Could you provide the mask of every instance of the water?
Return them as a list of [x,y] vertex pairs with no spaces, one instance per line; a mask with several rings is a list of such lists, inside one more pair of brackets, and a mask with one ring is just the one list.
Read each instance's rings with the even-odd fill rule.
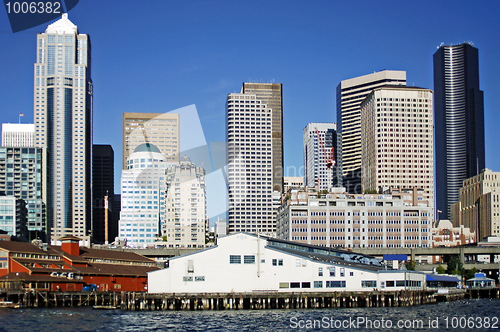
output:
[[[82,308],[4,309],[0,309],[0,331],[149,331],[253,331],[341,331],[363,330],[368,331],[393,331],[398,330],[421,331],[433,330],[440,331],[500,331],[500,299],[483,299],[481,300],[469,300],[412,307],[380,308],[322,309],[283,310],[197,311],[145,311],[95,310],[86,307]],[[396,325],[401,323],[401,329]],[[490,326],[489,330],[483,326]]]

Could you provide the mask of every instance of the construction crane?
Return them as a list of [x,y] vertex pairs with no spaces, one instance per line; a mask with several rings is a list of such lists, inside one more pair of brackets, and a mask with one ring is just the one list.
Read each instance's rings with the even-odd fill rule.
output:
[[317,128],[315,126],[315,131],[319,141],[321,149],[322,149],[325,158],[326,166],[327,164],[327,169],[329,169],[336,164],[334,152],[334,147],[332,146],[330,153],[331,154],[327,154],[324,144],[322,140],[319,132]]

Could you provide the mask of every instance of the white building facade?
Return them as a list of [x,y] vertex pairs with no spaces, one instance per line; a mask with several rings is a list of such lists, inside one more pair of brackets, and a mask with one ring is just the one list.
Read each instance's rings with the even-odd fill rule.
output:
[[304,184],[308,187],[316,188],[321,191],[324,190],[329,190],[333,187],[341,185],[337,180],[341,174],[337,174],[337,169],[335,160],[336,138],[337,135],[336,130],[337,127],[335,123],[308,123],[303,131],[304,159]]
[[162,226],[162,235],[167,237],[167,244],[169,248],[205,248],[205,228],[206,206],[206,194],[205,171],[202,167],[198,167],[185,156],[178,163],[168,166],[165,171],[165,221]]
[[152,244],[160,234],[165,215],[164,211],[165,169],[169,165],[159,149],[152,144],[148,143],[143,143],[135,148],[134,152],[129,156],[126,163],[126,169],[122,171],[121,184],[121,208],[119,224],[119,238],[126,239],[127,246],[142,248]]
[[432,207],[415,206],[413,202],[418,201],[418,192],[409,192],[390,195],[352,195],[344,193],[337,193],[321,194],[313,190],[292,190],[290,195],[281,206],[277,216],[277,238],[285,240],[297,241],[302,243],[330,247],[359,248],[375,247],[379,248],[386,247],[390,248],[407,247],[432,247]]
[[19,124],[3,123],[2,126],[2,146],[7,147],[34,147],[35,128],[35,124]]
[[88,239],[92,232],[92,162],[93,86],[91,76],[91,48],[89,36],[78,32],[77,26],[70,21],[67,14],[63,14],[61,19],[49,25],[44,33],[39,33],[37,37],[37,60],[34,66],[34,102],[35,146],[46,148],[49,156],[48,171],[50,203],[47,210],[51,238],[55,238],[70,235]]
[[148,273],[148,293],[204,293],[259,292],[324,292],[385,290],[389,291],[422,289],[425,285],[425,274],[411,271],[388,270],[375,258],[346,251],[332,250],[273,239],[245,233],[235,233],[218,239],[217,246],[190,254],[169,259],[167,268]]
[[289,176],[285,176],[284,179],[284,193],[288,192],[289,189],[294,188],[299,188],[303,186],[304,186],[304,179],[303,177]]
[[273,185],[272,114],[271,110],[252,94],[234,93],[228,95],[227,106],[227,116],[228,166],[227,170],[228,182],[228,224],[230,233],[244,231],[254,233],[275,234],[275,225],[273,207]]

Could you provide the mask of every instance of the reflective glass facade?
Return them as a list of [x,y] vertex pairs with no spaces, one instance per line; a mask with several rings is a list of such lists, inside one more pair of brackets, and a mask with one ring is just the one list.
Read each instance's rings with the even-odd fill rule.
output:
[[436,208],[442,212],[440,219],[449,219],[451,205],[459,201],[459,189],[463,186],[463,181],[480,173],[485,167],[484,109],[483,91],[479,90],[479,77],[478,50],[469,43],[451,46],[441,46],[433,56],[434,65],[435,113],[436,161]]
[[0,195],[12,196],[25,201],[27,210],[27,226],[32,238],[39,237],[43,239],[46,231],[46,219],[45,210],[46,206],[44,201],[46,186],[46,180],[43,166],[45,158],[43,149],[39,148],[0,147]]

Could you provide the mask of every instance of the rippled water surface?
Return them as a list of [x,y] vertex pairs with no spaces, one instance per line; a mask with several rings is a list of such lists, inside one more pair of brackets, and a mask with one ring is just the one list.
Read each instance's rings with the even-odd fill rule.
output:
[[372,331],[418,330],[453,331],[500,331],[500,300],[471,300],[401,308],[361,308],[339,309],[265,310],[215,311],[133,311],[110,310],[104,311],[85,308],[0,309],[0,331],[168,331],[271,331],[316,330],[349,331],[357,330]]

